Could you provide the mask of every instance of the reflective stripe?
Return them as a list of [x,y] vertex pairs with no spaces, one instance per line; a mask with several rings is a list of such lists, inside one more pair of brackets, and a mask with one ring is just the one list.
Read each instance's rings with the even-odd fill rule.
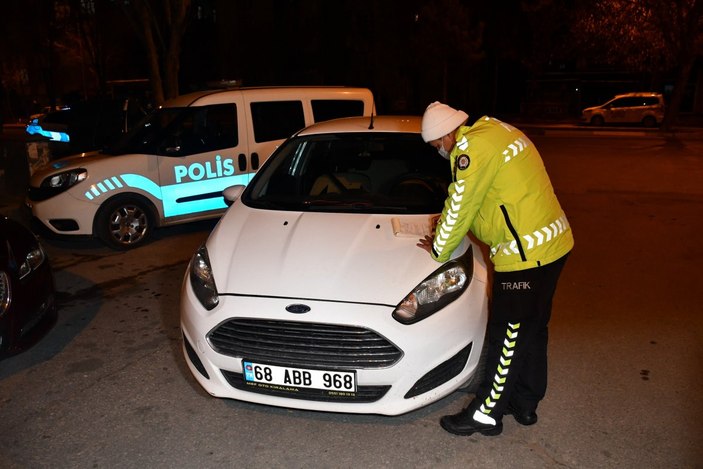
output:
[[[246,173],[234,175],[184,183],[161,186],[147,177],[137,174],[123,174],[99,181],[89,187],[84,196],[89,200],[94,200],[99,197],[126,186],[142,190],[163,203],[164,218],[216,210],[223,210],[227,208],[221,193],[225,188],[235,185],[245,185],[248,181],[250,174]],[[456,221],[456,216],[448,223],[453,226]],[[461,195],[457,199],[461,201]]]
[[90,186],[89,190],[83,195],[90,200],[94,200],[93,199],[111,191],[124,187],[121,181],[116,176],[112,176],[112,177],[105,179],[94,184]]
[[504,339],[502,353],[500,360],[493,378],[493,386],[488,397],[484,401],[479,408],[474,416],[474,420],[480,421],[486,423],[478,419],[476,414],[481,413],[487,417],[491,412],[502,395],[504,388],[504,384],[509,373],[513,355],[519,333],[520,323],[508,323],[508,327],[506,331],[506,338]]
[[504,163],[508,162],[513,158],[517,156],[529,146],[529,140],[520,137],[510,144],[508,146],[502,153],[504,158]]
[[496,425],[496,421],[493,418],[486,415],[482,413],[478,410],[476,410],[472,418],[476,421],[484,424],[491,425]]
[[450,203],[450,207],[443,222],[438,228],[435,237],[434,236],[433,248],[437,256],[440,256],[453,229],[457,222],[463,199],[463,195],[465,191],[465,181],[461,180],[456,182],[454,186],[455,191],[452,195]]
[[504,122],[498,119],[493,117],[486,116],[482,119],[487,122],[491,121],[495,122],[499,124],[505,129],[509,132],[516,130],[516,128],[511,125]]
[[461,151],[465,151],[468,149],[468,145],[469,143],[467,138],[465,137],[467,136],[462,136],[461,140],[457,142],[457,146]]
[[[536,230],[530,234],[522,235],[522,237],[528,244],[523,248],[526,250],[530,250],[536,247],[540,246],[553,240],[570,228],[568,221],[564,213],[561,217],[547,225]],[[491,255],[494,256],[500,251],[507,256],[519,253],[516,241],[512,240],[491,247]]]

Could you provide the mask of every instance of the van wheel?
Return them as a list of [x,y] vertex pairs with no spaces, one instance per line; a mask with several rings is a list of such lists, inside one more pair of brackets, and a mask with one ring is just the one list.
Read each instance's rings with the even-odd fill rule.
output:
[[604,119],[603,117],[599,115],[596,115],[592,117],[590,121],[591,125],[596,126],[600,126],[604,125]]
[[643,126],[649,128],[654,127],[657,125],[656,118],[652,116],[645,116],[642,121]]
[[131,249],[141,245],[148,239],[153,229],[154,218],[147,202],[136,196],[121,196],[109,201],[101,207],[95,218],[94,231],[100,240],[108,246],[114,249],[121,250]]

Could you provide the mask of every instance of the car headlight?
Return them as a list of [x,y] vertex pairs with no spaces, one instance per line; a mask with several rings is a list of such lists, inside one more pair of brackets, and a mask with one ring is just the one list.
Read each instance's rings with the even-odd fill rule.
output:
[[20,279],[24,278],[33,270],[37,269],[43,262],[45,258],[44,250],[38,245],[27,254],[24,261],[20,265],[18,271]]
[[2,317],[9,308],[11,300],[11,288],[8,276],[5,271],[0,271],[0,317]]
[[66,190],[84,180],[87,178],[87,170],[83,168],[80,168],[58,173],[49,176],[42,181],[41,186],[43,188],[54,190],[62,191]]
[[412,290],[397,306],[392,314],[393,318],[404,324],[412,324],[430,316],[455,300],[467,289],[470,284],[473,273],[473,256],[471,247],[464,255],[457,259],[448,262],[443,265]]
[[189,267],[189,272],[190,282],[195,295],[203,306],[208,310],[213,309],[219,302],[218,295],[206,247],[203,244],[196,252],[192,258]]

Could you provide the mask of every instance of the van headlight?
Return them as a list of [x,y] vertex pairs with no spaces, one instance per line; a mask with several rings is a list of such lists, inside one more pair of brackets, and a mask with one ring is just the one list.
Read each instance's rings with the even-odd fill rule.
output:
[[62,192],[79,183],[87,178],[87,170],[83,168],[75,169],[54,174],[45,178],[41,183],[41,187],[47,189],[58,192]]
[[189,267],[189,274],[191,286],[195,295],[203,306],[208,310],[212,310],[219,303],[219,299],[206,247],[203,244],[192,257]]
[[412,290],[397,306],[392,314],[393,318],[404,324],[412,324],[428,317],[454,301],[467,289],[470,284],[473,273],[473,256],[471,247],[464,255],[443,265]]

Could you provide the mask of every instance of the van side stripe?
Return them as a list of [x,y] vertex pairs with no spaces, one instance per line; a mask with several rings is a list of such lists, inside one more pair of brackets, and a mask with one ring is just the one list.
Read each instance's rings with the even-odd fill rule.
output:
[[136,174],[124,174],[120,176],[124,182],[129,186],[143,190],[151,195],[158,200],[162,200],[161,192],[161,188],[155,182],[150,179],[140,175]]
[[[149,178],[136,174],[124,174],[106,179],[91,186],[89,191],[84,194],[88,200],[93,200],[102,195],[126,186],[141,190],[148,193],[156,199],[163,201],[164,218],[208,211],[226,209],[227,207],[221,194],[225,188],[235,185],[246,185],[251,175],[247,173],[226,177],[169,185],[161,187]],[[210,194],[204,198],[203,194]]]

